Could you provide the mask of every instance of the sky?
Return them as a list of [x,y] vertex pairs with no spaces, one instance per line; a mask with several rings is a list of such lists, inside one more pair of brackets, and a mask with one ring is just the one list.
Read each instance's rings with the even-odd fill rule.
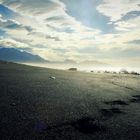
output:
[[68,59],[73,60],[78,62],[88,60],[96,60],[104,62],[115,65],[140,66],[140,0],[0,0],[0,46],[4,47],[15,48],[20,50],[24,50],[33,54],[37,54],[45,59],[52,61],[63,61]]

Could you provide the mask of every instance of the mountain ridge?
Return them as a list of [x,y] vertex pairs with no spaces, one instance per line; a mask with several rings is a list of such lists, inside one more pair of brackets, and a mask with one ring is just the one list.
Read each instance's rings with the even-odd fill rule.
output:
[[0,47],[0,60],[3,60],[13,62],[48,62],[48,61],[44,59],[37,55],[34,55],[25,51],[21,51],[17,49],[13,48],[8,48]]

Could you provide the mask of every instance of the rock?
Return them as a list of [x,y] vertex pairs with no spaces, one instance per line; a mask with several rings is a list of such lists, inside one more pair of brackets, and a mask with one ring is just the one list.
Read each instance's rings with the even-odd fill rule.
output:
[[56,77],[52,76],[48,77],[51,79],[54,79],[55,81]]

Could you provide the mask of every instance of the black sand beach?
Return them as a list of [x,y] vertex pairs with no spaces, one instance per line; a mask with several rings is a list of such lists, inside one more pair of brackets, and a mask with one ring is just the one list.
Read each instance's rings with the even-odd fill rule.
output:
[[0,61],[0,139],[3,140],[140,140],[140,75],[120,74],[102,74],[79,72],[75,72],[63,70],[58,70],[35,67]]

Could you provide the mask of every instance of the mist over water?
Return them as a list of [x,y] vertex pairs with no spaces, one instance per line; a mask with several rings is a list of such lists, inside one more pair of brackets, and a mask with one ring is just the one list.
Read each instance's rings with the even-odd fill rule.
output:
[[133,72],[131,71],[139,72],[140,74],[140,67],[134,67],[118,66],[119,67],[115,66],[102,66],[104,67],[100,66],[85,66],[78,64],[62,64],[58,63],[60,64],[52,63],[41,63],[43,64],[39,63],[25,63],[23,64],[30,65],[39,67],[50,68],[57,69],[68,70],[70,68],[77,68],[79,72],[80,71],[84,71],[86,72],[95,71],[95,72],[99,71],[103,72],[101,71],[117,72],[118,72],[122,69],[124,69],[128,71],[129,72]]

